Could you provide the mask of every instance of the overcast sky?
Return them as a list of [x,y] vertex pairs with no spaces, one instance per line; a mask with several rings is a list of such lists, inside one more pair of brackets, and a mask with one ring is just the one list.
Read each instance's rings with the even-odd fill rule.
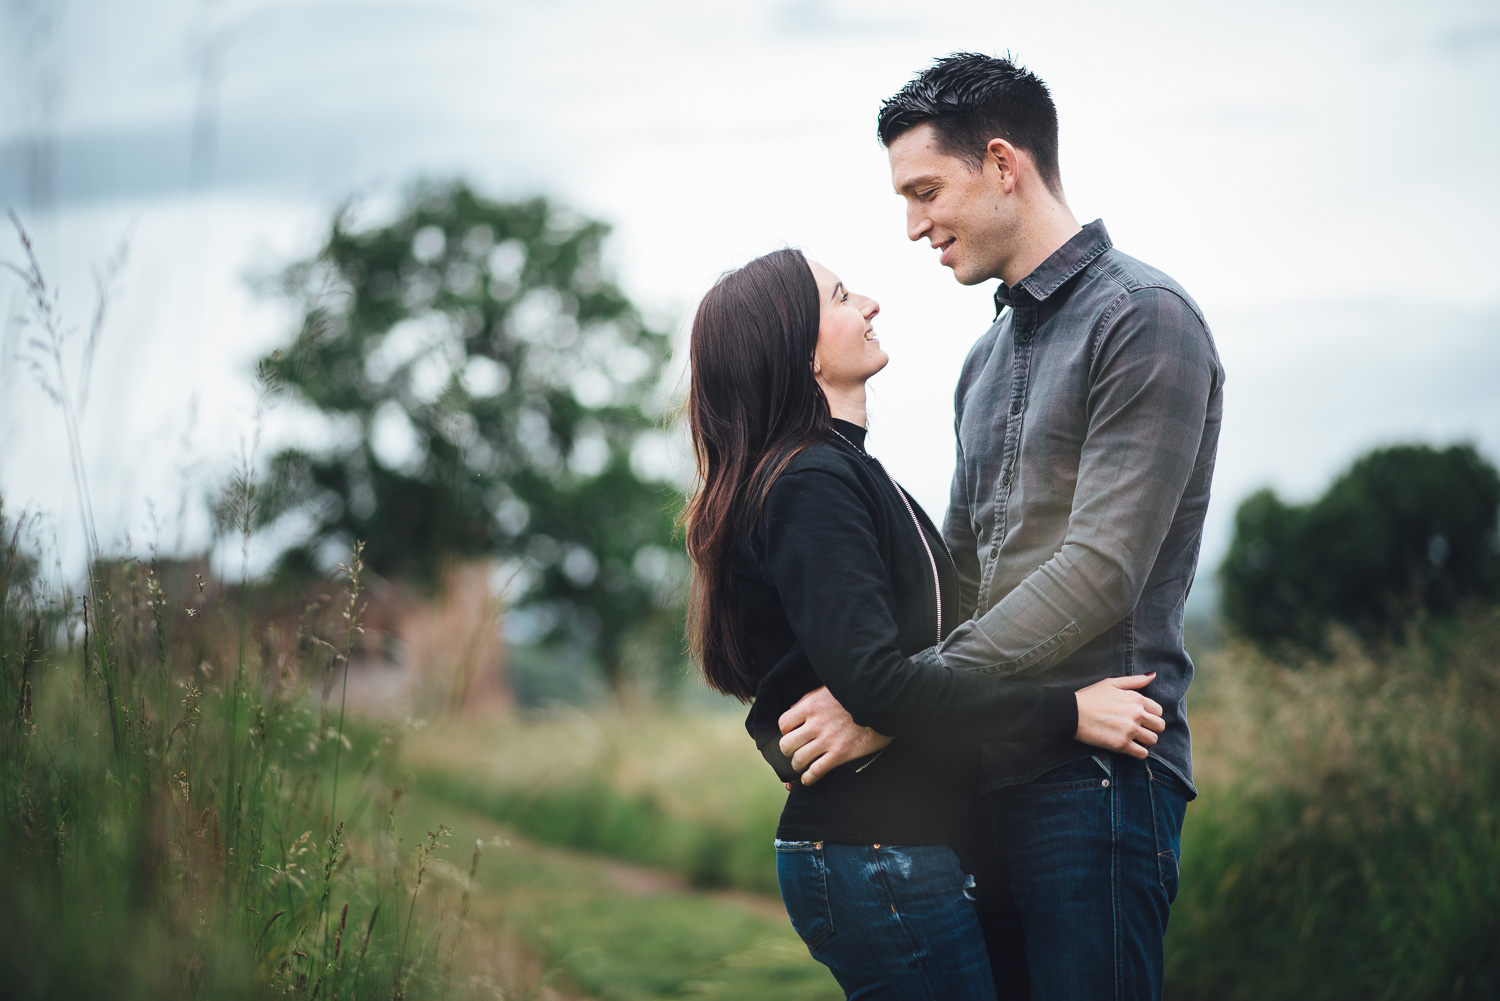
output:
[[[82,430],[103,541],[149,542],[151,501],[163,546],[201,544],[205,529],[197,498],[254,434],[253,359],[290,336],[285,310],[254,297],[244,279],[313,250],[335,204],[356,193],[375,219],[414,177],[463,176],[497,196],[549,193],[615,225],[609,256],[627,292],[675,328],[718,273],[779,245],[800,246],[883,305],[879,331],[893,362],[872,384],[870,447],[937,517],[952,467],[951,388],[968,346],[989,325],[991,285],[962,289],[926,246],[910,244],[873,126],[877,105],[935,56],[960,49],[1013,54],[1049,82],[1060,109],[1062,173],[1069,203],[1082,223],[1102,216],[1118,248],[1172,273],[1203,305],[1228,370],[1225,425],[1203,559],[1207,570],[1222,557],[1235,503],[1263,484],[1305,500],[1362,450],[1386,442],[1471,440],[1500,460],[1500,255],[1493,236],[1500,228],[1500,9],[1487,2],[1046,3],[706,2],[691,0],[374,3],[256,0],[10,0],[0,11],[0,202],[21,212],[74,320],[85,326],[92,304],[91,273],[127,237],[130,255],[112,300]],[[65,566],[79,556],[61,422],[24,365],[25,335],[8,324],[0,360],[0,485],[9,513],[25,507],[53,512]],[[266,444],[316,430],[284,406],[264,420]],[[22,310],[17,284],[0,285],[5,316]],[[16,258],[14,235],[3,233],[0,258]]]

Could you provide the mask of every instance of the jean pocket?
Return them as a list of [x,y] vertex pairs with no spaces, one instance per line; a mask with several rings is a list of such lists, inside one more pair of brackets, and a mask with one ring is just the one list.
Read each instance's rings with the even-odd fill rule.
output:
[[827,868],[822,841],[783,841],[779,839],[775,842],[778,881],[783,901],[794,929],[810,950],[815,950],[834,933],[827,883]]
[[1108,789],[1110,785],[1110,776],[1095,756],[1076,760],[1051,769],[1024,784],[1014,787],[1018,790],[1040,793],[1045,793],[1083,789]]

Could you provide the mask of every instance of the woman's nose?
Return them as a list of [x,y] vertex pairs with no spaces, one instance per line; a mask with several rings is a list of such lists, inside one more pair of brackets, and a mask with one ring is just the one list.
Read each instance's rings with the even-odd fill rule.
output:
[[877,301],[871,298],[865,297],[865,301],[863,315],[867,320],[872,319],[879,313],[880,307]]

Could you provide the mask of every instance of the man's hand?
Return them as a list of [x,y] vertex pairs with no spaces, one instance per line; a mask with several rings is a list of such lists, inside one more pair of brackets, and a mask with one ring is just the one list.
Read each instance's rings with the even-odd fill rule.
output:
[[857,725],[845,709],[824,686],[804,696],[779,718],[779,727],[783,735],[779,743],[781,751],[790,757],[794,769],[801,773],[801,784],[810,786],[837,766],[881,750],[894,739],[868,728]]
[[1133,690],[1146,686],[1156,675],[1152,674],[1105,679],[1075,693],[1078,711],[1077,741],[1144,760],[1165,728],[1161,705]]

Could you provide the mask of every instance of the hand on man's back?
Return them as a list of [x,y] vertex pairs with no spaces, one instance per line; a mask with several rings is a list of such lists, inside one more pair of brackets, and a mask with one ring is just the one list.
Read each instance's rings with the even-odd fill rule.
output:
[[1084,743],[1144,760],[1165,728],[1162,708],[1158,703],[1134,690],[1147,686],[1155,678],[1153,674],[1107,678],[1076,692],[1078,711],[1078,722],[1075,739]]
[[874,753],[890,744],[893,739],[854,722],[851,716],[824,686],[810,692],[779,717],[779,727],[783,735],[779,747],[792,761],[793,768],[800,773],[802,785],[811,786],[835,767]]

